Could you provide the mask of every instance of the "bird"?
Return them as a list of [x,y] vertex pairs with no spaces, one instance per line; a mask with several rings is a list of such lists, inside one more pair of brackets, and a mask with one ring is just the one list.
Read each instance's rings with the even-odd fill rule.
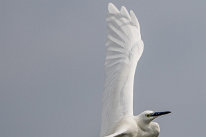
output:
[[133,86],[135,73],[137,64],[143,52],[144,46],[141,36],[140,31],[140,27],[139,22],[134,12],[131,9],[129,13],[123,5],[120,10],[113,4],[109,2],[108,7],[108,13],[106,19],[107,25],[107,29],[106,52],[106,56],[104,66],[105,75],[104,88],[102,100],[102,109],[101,126],[100,137],[158,137],[160,132],[160,128],[157,122],[153,122],[154,119],[160,116],[171,113],[170,111],[156,112],[149,110],[144,111],[138,115],[133,115]]

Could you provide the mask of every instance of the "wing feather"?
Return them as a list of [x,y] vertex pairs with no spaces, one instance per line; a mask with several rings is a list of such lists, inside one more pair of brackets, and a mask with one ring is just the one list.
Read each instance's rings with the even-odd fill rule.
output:
[[138,61],[142,54],[144,45],[141,39],[140,29],[138,21],[133,11],[130,11],[130,15],[126,8],[122,5],[120,12],[113,4],[109,3],[108,6],[108,15],[106,19],[107,23],[108,34],[107,38],[106,47],[105,70],[105,81],[102,106],[102,114],[101,137],[111,134],[113,129],[118,122],[125,116],[133,116],[133,84],[136,67]]
[[121,129],[121,130],[107,136],[104,137],[118,137],[122,136],[126,133],[127,129]]

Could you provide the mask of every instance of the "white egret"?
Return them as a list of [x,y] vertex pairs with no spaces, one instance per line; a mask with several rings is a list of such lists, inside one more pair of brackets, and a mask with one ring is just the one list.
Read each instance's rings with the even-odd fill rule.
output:
[[140,30],[140,26],[138,21],[132,9],[129,14],[127,10],[123,5],[119,11],[112,3],[108,3],[108,15],[106,19],[107,23],[108,31],[108,35],[106,45],[105,73],[105,84],[103,96],[102,117],[102,121],[100,137],[158,137],[160,130],[158,123],[152,122],[152,120],[159,116],[170,113],[169,111],[161,112],[146,111],[136,116],[133,115],[133,85],[135,72],[137,63],[141,56],[143,51],[144,46],[143,42],[141,38]]

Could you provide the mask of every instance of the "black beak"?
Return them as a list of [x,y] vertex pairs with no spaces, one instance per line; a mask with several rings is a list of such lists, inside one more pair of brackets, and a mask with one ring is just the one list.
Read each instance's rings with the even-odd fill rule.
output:
[[163,112],[155,112],[150,115],[152,116],[159,116],[171,113],[170,111],[165,111]]

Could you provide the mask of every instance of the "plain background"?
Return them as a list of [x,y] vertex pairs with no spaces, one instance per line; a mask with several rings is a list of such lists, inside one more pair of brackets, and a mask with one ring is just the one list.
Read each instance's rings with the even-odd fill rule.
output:
[[[105,49],[104,45],[106,38],[106,24],[105,19],[107,11],[108,0],[0,0],[0,137],[95,137],[99,136],[101,119],[101,99],[104,82],[104,65]],[[137,114],[148,109],[156,111],[171,110],[172,114],[156,119],[161,128],[161,132],[160,137],[205,137],[206,107],[206,13],[206,0],[111,0],[119,9],[122,4],[129,9],[133,9],[140,22],[142,38],[145,45],[144,53],[138,64],[135,78],[134,89],[134,112]]]

